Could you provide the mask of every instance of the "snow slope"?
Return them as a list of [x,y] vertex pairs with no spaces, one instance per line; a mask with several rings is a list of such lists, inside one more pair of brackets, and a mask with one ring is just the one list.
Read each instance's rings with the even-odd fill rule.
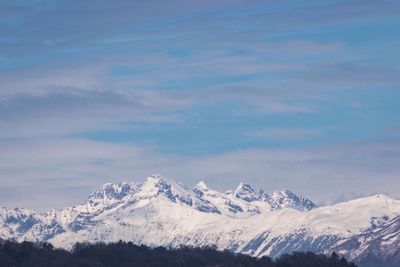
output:
[[330,206],[318,207],[310,200],[286,190],[268,194],[262,190],[255,190],[250,185],[242,183],[234,190],[230,190],[224,193],[211,189],[203,181],[192,189],[154,174],[142,184],[131,182],[126,182],[115,184],[105,184],[88,198],[87,202],[81,205],[47,212],[37,212],[21,209],[0,208],[0,239],[14,238],[18,240],[47,241],[59,247],[69,248],[76,242],[109,242],[123,240],[145,245],[175,247],[183,245],[192,246],[215,246],[219,249],[227,249],[256,256],[268,255],[273,257],[293,251],[326,251],[344,240],[358,235],[382,225],[387,221],[400,215],[400,201],[392,199],[384,195],[376,195]]
[[342,255],[353,259],[365,266],[400,266],[400,216],[398,216],[393,219],[380,225],[373,229],[368,230],[362,233],[341,241],[329,250],[334,251]]

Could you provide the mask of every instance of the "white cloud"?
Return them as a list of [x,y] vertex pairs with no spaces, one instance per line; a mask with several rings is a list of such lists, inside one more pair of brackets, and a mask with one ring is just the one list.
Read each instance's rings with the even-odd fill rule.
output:
[[276,140],[294,140],[305,139],[319,136],[321,134],[319,130],[312,129],[292,128],[267,128],[269,129],[264,129],[255,131],[245,132],[244,133],[245,136],[259,138],[264,138]]
[[[7,3],[1,4],[0,13],[11,20],[3,25],[1,66],[5,69],[0,73],[0,200],[3,205],[42,208],[76,204],[90,191],[106,181],[117,181],[126,177],[142,178],[154,172],[165,174],[190,184],[202,179],[219,188],[230,186],[244,180],[266,189],[291,188],[318,200],[326,200],[350,188],[362,194],[387,191],[399,195],[399,143],[338,144],[319,148],[238,150],[206,156],[165,155],[153,147],[128,143],[109,143],[70,138],[74,135],[95,131],[126,130],[132,122],[147,123],[167,122],[192,124],[183,115],[210,107],[216,116],[222,113],[242,126],[247,119],[239,116],[270,117],[274,115],[313,115],[324,110],[327,96],[334,107],[343,98],[354,108],[363,108],[342,92],[384,85],[395,89],[399,83],[399,69],[387,57],[390,50],[371,61],[367,47],[361,49],[347,38],[320,43],[312,39],[302,40],[292,38],[315,30],[315,18],[326,25],[347,25],[355,19],[390,18],[398,12],[398,3],[378,4],[374,1],[353,1],[306,5],[290,4],[287,9],[278,8],[282,1],[268,2],[270,11],[253,13],[256,7],[243,0],[233,1],[172,1],[121,1],[116,4],[109,1],[97,1],[95,5],[85,1],[68,1],[60,5],[47,4],[45,0],[39,7],[24,3],[17,9]],[[289,140],[318,137],[322,130],[296,128],[269,128],[244,133],[250,137]],[[384,49],[390,39],[383,38],[378,46]],[[127,70],[128,75],[118,76],[118,67]],[[224,10],[224,15],[217,14],[216,10]],[[57,21],[56,28],[48,21]],[[255,1],[264,6],[264,1]]]
[[[5,195],[1,198],[2,205],[42,209],[77,204],[83,201],[85,196],[102,184],[110,181],[115,182],[128,179],[141,180],[153,173],[160,173],[191,186],[200,180],[204,180],[213,187],[222,190],[235,187],[241,180],[268,191],[286,188],[303,194],[319,202],[331,202],[336,195],[352,190],[362,195],[378,192],[400,196],[400,182],[398,175],[400,171],[400,143],[380,143],[338,144],[334,146],[299,149],[260,149],[239,150],[207,156],[183,156],[159,153],[154,147],[140,147],[127,143],[109,143],[76,139],[63,139],[35,139],[0,143],[0,178],[2,182],[0,190],[9,190],[19,196],[15,198]],[[57,197],[57,202],[51,201]]]

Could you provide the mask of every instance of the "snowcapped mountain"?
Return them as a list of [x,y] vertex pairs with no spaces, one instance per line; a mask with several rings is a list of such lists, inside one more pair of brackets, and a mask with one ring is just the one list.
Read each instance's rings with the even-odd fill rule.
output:
[[393,267],[400,266],[400,216],[399,216],[378,226],[362,233],[343,240],[329,250],[334,250],[347,257],[352,258],[359,262],[364,266],[380,266]]
[[[286,190],[268,194],[262,190],[255,190],[250,185],[242,183],[235,189],[222,193],[210,188],[203,182],[198,183],[192,190],[181,184],[155,175],[146,179],[144,183],[125,182],[116,184],[107,183],[88,197],[87,202],[78,206],[44,212],[36,212],[18,208],[14,209],[4,208],[0,209],[0,239],[13,238],[17,240],[48,241],[59,247],[69,248],[76,242],[96,242],[100,241],[109,242],[123,240],[153,246],[177,247],[182,245],[193,246],[215,246],[219,249],[225,249],[257,256],[269,255],[273,257],[293,251],[327,251],[369,231],[377,231],[386,225],[386,222],[400,215],[400,201],[381,195],[363,198],[330,206],[318,207],[310,200]],[[358,254],[348,254],[354,259]]]

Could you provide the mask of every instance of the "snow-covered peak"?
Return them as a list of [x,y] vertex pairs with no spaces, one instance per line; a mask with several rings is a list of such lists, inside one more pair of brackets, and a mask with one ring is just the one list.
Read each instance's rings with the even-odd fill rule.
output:
[[150,176],[144,181],[137,195],[140,196],[153,196],[158,194],[159,190],[159,185],[162,181],[160,177]]
[[198,247],[215,246],[219,249],[259,256],[267,255],[275,257],[293,250],[324,251],[342,239],[358,235],[366,230],[373,233],[382,234],[384,242],[393,240],[394,246],[398,248],[399,220],[381,230],[380,226],[400,214],[400,200],[392,199],[386,195],[378,195],[318,208],[310,200],[286,190],[274,192],[270,195],[261,190],[255,190],[249,185],[242,183],[235,190],[225,193],[207,187],[203,181],[192,189],[158,175],[152,175],[141,184],[126,182],[104,185],[90,196],[89,202],[79,206],[39,213],[21,209],[0,209],[0,239],[16,238],[18,240],[48,241],[59,247],[70,248],[75,242],[113,242],[121,240],[152,246],[178,247],[182,245]]
[[201,181],[193,188],[193,192],[200,198],[202,198],[204,195],[214,191],[209,188],[208,187],[205,183],[206,182]]
[[247,202],[250,202],[255,201],[260,199],[260,197],[259,193],[254,190],[249,184],[244,184],[246,183],[241,182],[238,186],[234,192],[234,196]]
[[209,189],[207,185],[206,185],[204,181],[201,181],[194,187],[202,190],[207,190]]
[[373,195],[372,198],[381,199],[387,200],[391,200],[392,199],[389,195],[385,194],[375,194],[377,195]]
[[276,209],[283,208],[294,208],[300,210],[310,210],[317,207],[317,205],[310,200],[302,196],[298,196],[292,192],[288,190],[284,190],[280,191],[276,191],[269,197],[267,201],[268,201],[272,208]]
[[241,192],[242,191],[253,191],[253,190],[249,184],[246,184],[242,182],[240,182],[236,189],[234,191],[234,195],[235,195]]
[[156,198],[159,196],[166,198],[173,202],[182,203],[186,204],[190,206],[193,204],[193,201],[190,190],[183,185],[174,181],[165,178],[159,175],[153,175],[148,177],[141,187],[136,196],[140,198]]
[[400,200],[397,200],[385,194],[378,194],[370,196],[356,199],[348,201],[335,204],[334,207],[348,208],[353,207],[373,207],[377,209],[384,210],[397,210],[397,209],[400,204]]
[[279,190],[281,191],[276,191],[272,193],[272,197],[281,198],[294,198],[297,196],[294,193],[288,190]]
[[200,182],[193,190],[188,189],[185,185],[176,182],[172,180],[168,180],[160,176],[150,176],[145,182],[142,187],[140,191],[135,195],[138,197],[151,198],[154,200],[161,196],[162,198],[167,200],[181,205],[193,207],[195,210],[206,213],[220,213],[218,209],[213,205],[209,202],[203,198],[204,194],[203,192],[209,191],[208,187],[206,186],[204,182]]
[[88,203],[93,206],[96,206],[100,204],[105,204],[110,203],[121,200],[127,196],[136,193],[138,190],[140,185],[136,183],[132,182],[121,182],[119,183],[107,183],[102,186],[97,190],[90,195],[88,199]]
[[140,189],[139,195],[143,195],[152,196],[157,195],[162,192],[165,192],[170,191],[173,186],[173,185],[177,185],[175,182],[159,175],[152,175],[147,178],[146,179]]
[[167,182],[168,180],[168,179],[158,174],[153,174],[146,178],[144,184],[148,184],[151,185],[151,184],[155,185],[161,181],[163,181]]

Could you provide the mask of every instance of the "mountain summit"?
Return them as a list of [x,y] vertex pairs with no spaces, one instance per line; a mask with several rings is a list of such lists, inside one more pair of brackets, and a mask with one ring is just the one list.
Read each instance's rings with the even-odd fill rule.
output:
[[[257,190],[245,183],[240,183],[236,189],[223,193],[208,187],[204,182],[200,182],[192,189],[184,185],[157,175],[152,175],[142,183],[131,182],[111,183],[105,184],[91,194],[86,202],[80,205],[46,212],[38,212],[22,209],[0,208],[0,239],[9,239],[52,242],[55,246],[69,248],[76,242],[110,242],[122,240],[153,246],[178,247],[182,245],[198,247],[215,245],[218,249],[244,253],[259,257],[265,255],[274,257],[294,251],[307,251],[322,252],[341,245],[346,248],[346,255],[355,255],[348,249],[352,239],[365,240],[364,244],[371,246],[382,241],[368,241],[362,236],[376,228],[383,237],[385,223],[400,215],[400,201],[381,195],[374,196],[336,204],[331,206],[317,207],[311,200],[287,190],[278,191],[268,194],[262,190]],[[362,248],[354,246],[359,252]]]

